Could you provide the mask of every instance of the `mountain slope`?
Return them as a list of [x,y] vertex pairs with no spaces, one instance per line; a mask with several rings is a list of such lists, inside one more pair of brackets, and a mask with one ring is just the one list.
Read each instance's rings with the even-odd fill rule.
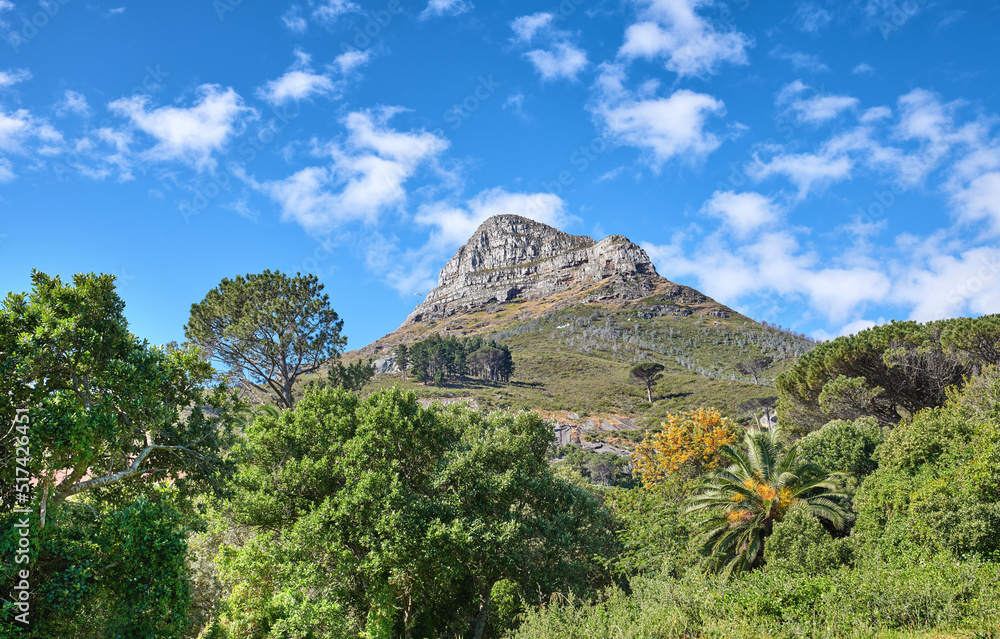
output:
[[[653,426],[668,412],[711,404],[736,417],[742,400],[774,394],[772,389],[756,385],[733,366],[757,355],[774,357],[774,364],[762,374],[766,384],[795,357],[813,347],[810,341],[761,325],[693,289],[660,277],[643,249],[621,236],[612,236],[598,242],[588,237],[570,235],[523,217],[504,215],[487,219],[442,270],[438,285],[394,332],[344,357],[349,361],[371,357],[384,374],[380,384],[398,383],[393,352],[400,343],[411,343],[435,333],[454,336],[482,335],[506,342],[513,351],[516,368],[512,384],[500,387],[472,380],[457,387],[438,388],[406,382],[426,397],[473,397],[478,405],[532,408],[558,416],[590,414],[599,422],[607,416]],[[644,389],[628,378],[628,370],[636,361],[658,361],[666,367],[653,407],[643,401]]]

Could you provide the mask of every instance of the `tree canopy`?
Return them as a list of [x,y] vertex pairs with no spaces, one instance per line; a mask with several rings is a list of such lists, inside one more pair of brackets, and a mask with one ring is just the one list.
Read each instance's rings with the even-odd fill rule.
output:
[[652,404],[651,390],[652,386],[662,377],[662,372],[665,367],[661,364],[653,362],[643,362],[632,367],[629,372],[632,378],[645,384],[647,392],[647,399]]
[[965,374],[971,370],[966,362],[941,342],[942,329],[947,330],[950,320],[926,324],[911,322],[896,322],[871,328],[852,335],[821,344],[798,359],[795,364],[776,379],[780,397],[778,409],[783,424],[791,425],[799,435],[814,430],[831,419],[852,420],[867,415],[886,425],[893,425],[925,408],[943,405],[948,387],[961,382]]
[[[181,637],[187,628],[187,591],[183,513],[190,512],[190,497],[221,484],[234,467],[226,455],[241,407],[233,392],[221,385],[211,386],[214,370],[193,348],[171,350],[154,347],[130,333],[112,275],[79,274],[71,284],[35,271],[31,293],[9,295],[0,308],[0,419],[17,426],[0,438],[3,454],[25,451],[0,465],[4,501],[0,524],[0,589],[9,594],[25,566],[12,563],[17,548],[24,549],[16,524],[30,526],[31,631],[38,637],[87,636]],[[0,636],[12,628],[0,614]],[[14,469],[27,467],[31,481],[18,473]],[[14,513],[14,507],[30,510],[30,514]]]
[[609,551],[611,522],[592,496],[553,477],[546,456],[553,439],[550,426],[533,413],[476,413],[457,409],[422,409],[414,396],[395,389],[360,398],[337,389],[310,389],[292,412],[260,416],[247,432],[246,463],[238,474],[234,518],[257,532],[249,544],[224,551],[224,572],[233,589],[226,625],[232,638],[275,636],[270,629],[296,627],[303,633],[338,627],[324,636],[424,636],[448,634],[482,637],[489,620],[498,583],[510,584],[525,600],[571,587],[585,590],[601,579],[595,561]]
[[[467,376],[477,377],[494,382],[508,383],[515,369],[510,347],[492,340],[477,336],[462,338],[451,336],[442,337],[436,334],[409,345],[408,350],[402,351],[404,358],[399,361],[412,363],[412,374],[418,381],[439,384],[448,379],[461,379]],[[397,348],[397,358],[401,351]]]
[[194,483],[214,482],[230,465],[219,456],[230,440],[239,402],[224,386],[206,387],[215,372],[192,348],[168,352],[130,334],[112,275],[76,275],[71,286],[37,271],[32,274],[33,289],[30,294],[9,295],[0,309],[0,338],[3,373],[0,383],[0,414],[10,424],[17,408],[26,408],[30,419],[32,458],[43,520],[48,505],[61,503],[69,496],[129,479],[169,479],[182,489]]
[[192,305],[189,321],[185,328],[187,338],[203,349],[206,354],[228,367],[228,373],[246,387],[271,396],[279,406],[290,408],[295,404],[294,385],[299,376],[317,371],[321,366],[339,357],[347,338],[341,335],[343,323],[330,305],[329,296],[322,293],[324,287],[313,274],[291,276],[267,270],[262,273],[226,278],[200,302]]

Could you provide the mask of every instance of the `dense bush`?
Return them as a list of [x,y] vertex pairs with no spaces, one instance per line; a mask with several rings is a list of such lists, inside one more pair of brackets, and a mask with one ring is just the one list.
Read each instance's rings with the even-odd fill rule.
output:
[[879,469],[864,481],[856,497],[856,506],[859,516],[855,533],[862,542],[888,557],[900,554],[920,556],[946,552],[958,558],[976,555],[986,558],[1000,558],[1000,477],[1000,373],[992,367],[968,383],[961,392],[954,392],[945,406],[920,412],[913,420],[897,426],[878,449]]
[[832,472],[843,472],[859,482],[874,471],[878,465],[875,455],[877,446],[885,439],[885,431],[874,418],[864,417],[853,421],[837,420],[830,422],[817,431],[812,432],[799,442],[802,458],[806,461],[814,463]]

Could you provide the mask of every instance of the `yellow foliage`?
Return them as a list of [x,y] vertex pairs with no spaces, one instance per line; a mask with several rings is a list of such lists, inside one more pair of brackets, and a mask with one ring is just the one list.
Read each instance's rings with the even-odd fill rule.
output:
[[719,450],[723,445],[735,443],[742,430],[714,409],[698,409],[675,415],[668,415],[667,422],[663,424],[663,431],[648,437],[636,447],[633,457],[634,470],[641,478],[644,485],[648,486],[662,480],[669,475],[683,473],[693,477],[718,466],[720,462]]

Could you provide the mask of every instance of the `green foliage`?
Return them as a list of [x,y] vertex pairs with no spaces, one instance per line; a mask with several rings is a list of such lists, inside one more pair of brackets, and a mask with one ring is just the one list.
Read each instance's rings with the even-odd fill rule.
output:
[[[174,504],[175,493],[155,496],[155,501],[143,496],[122,507],[106,505],[94,500],[70,502],[53,514],[48,526],[38,532],[30,562],[12,568],[30,567],[29,580],[34,592],[30,604],[30,638],[60,639],[67,637],[102,639],[106,637],[179,638],[186,636],[190,598],[184,561],[186,548],[182,514]],[[16,515],[0,517],[0,551],[6,557],[13,557],[17,542]],[[15,580],[5,565],[3,591],[10,592]],[[0,616],[0,628],[11,628],[12,618]],[[38,521],[33,516],[32,527],[37,531]]]
[[846,538],[834,539],[829,532],[811,512],[807,502],[800,502],[793,505],[786,513],[782,521],[775,523],[772,534],[767,540],[767,571],[782,570],[799,578],[803,575],[819,575],[836,569],[850,562],[852,554],[851,548]]
[[812,432],[798,442],[803,460],[811,462],[831,471],[844,473],[859,482],[877,469],[876,448],[885,440],[885,430],[874,418],[866,417],[852,421],[836,420],[830,422],[817,431]]
[[404,343],[400,343],[394,351],[396,365],[398,366],[402,374],[402,379],[405,380],[406,376],[406,371],[409,367],[411,362],[409,350],[408,346]]
[[343,633],[410,635],[468,632],[478,637],[485,631],[493,588],[502,579],[517,584],[523,599],[571,586],[585,590],[601,582],[600,558],[611,552],[610,519],[590,494],[553,478],[547,456],[552,438],[550,426],[533,413],[473,413],[457,409],[422,409],[414,396],[393,389],[363,398],[334,389],[311,389],[293,411],[261,416],[249,428],[232,507],[236,522],[255,531],[253,539],[242,547],[223,548],[223,575],[233,589],[224,624],[232,637],[280,637],[295,611],[296,636],[342,636],[325,629],[332,623]]
[[651,362],[644,362],[635,365],[630,369],[629,373],[632,378],[645,384],[647,392],[647,399],[652,404],[651,390],[652,386],[660,379],[665,368],[662,364]]
[[[124,305],[114,289],[113,275],[76,275],[73,285],[65,285],[58,279],[34,271],[32,294],[9,295],[0,310],[0,331],[5,373],[0,382],[0,418],[11,424],[17,408],[28,409],[26,427],[30,440],[32,475],[40,482],[34,491],[37,509],[49,510],[73,495],[127,481],[147,488],[155,480],[170,479],[185,495],[213,484],[232,468],[222,455],[228,445],[240,405],[224,387],[204,388],[215,372],[192,348],[167,353],[130,334],[123,313]],[[14,450],[10,438],[19,433],[10,431],[0,440],[5,454]],[[13,473],[12,465],[4,464],[4,473]]]
[[369,359],[367,363],[362,361],[355,362],[345,367],[342,363],[338,362],[331,367],[328,373],[327,380],[331,385],[353,392],[359,392],[370,381],[375,377],[375,370],[372,364],[372,360]]
[[226,278],[200,302],[192,305],[190,317],[185,329],[186,337],[204,350],[206,354],[224,364],[233,378],[249,388],[271,396],[279,405],[289,408],[295,403],[294,384],[300,376],[314,372],[331,359],[338,357],[347,339],[340,334],[344,323],[330,306],[328,295],[322,293],[323,286],[314,274],[292,276],[267,270],[262,273]]
[[480,337],[459,338],[452,336],[442,337],[437,334],[410,345],[406,354],[407,360],[412,362],[412,372],[417,381],[426,382],[433,380],[434,384],[440,386],[447,380],[455,380],[471,376],[494,382],[508,383],[514,371],[514,363],[510,348],[493,340],[486,340]]
[[933,323],[897,322],[875,327],[822,344],[798,359],[794,366],[780,375],[777,381],[780,398],[778,410],[785,425],[801,435],[816,429],[831,418],[851,420],[864,416],[874,417],[883,425],[892,425],[924,408],[943,405],[948,387],[960,382],[969,369],[956,355],[942,347],[941,331],[948,331],[951,320]]
[[608,505],[620,523],[618,535],[623,550],[616,563],[616,570],[623,575],[644,574],[662,574],[676,577],[698,562],[698,554],[692,552],[688,543],[692,533],[689,519],[683,516],[683,504],[691,482],[680,476],[674,475],[643,489],[617,490],[609,498]]
[[1000,406],[1000,372],[989,366],[982,375],[969,381],[961,392],[954,392],[945,406],[920,412],[914,419],[898,425],[878,449],[879,469],[864,481],[855,499],[859,516],[856,534],[871,549],[886,556],[924,556],[944,552],[956,557],[979,556],[1000,559],[1000,538],[995,534],[1000,527]]
[[611,588],[596,603],[574,596],[528,611],[515,639],[645,639],[651,637],[699,637],[721,639],[737,638],[896,639],[963,637],[1000,617],[1000,594],[995,587],[1000,571],[997,564],[960,563],[937,557],[922,564],[905,563],[862,565],[811,575],[771,568],[729,579],[690,571],[677,578],[647,577],[633,579],[629,593]]
[[631,488],[637,484],[631,472],[631,464],[629,459],[618,455],[598,453],[586,450],[578,446],[571,445],[562,448],[558,453],[563,459],[562,463],[567,465],[583,477],[598,485]]
[[974,366],[987,365],[1000,366],[1000,313],[976,318],[959,318],[949,321],[942,330],[941,337],[941,342],[944,347],[959,353],[970,363]]
[[837,530],[842,530],[851,518],[841,504],[849,497],[839,492],[842,479],[813,464],[799,462],[797,446],[783,450],[777,430],[764,431],[748,431],[744,439],[745,451],[730,445],[723,446],[720,453],[732,463],[728,468],[705,475],[687,505],[684,511],[703,515],[697,523],[703,550],[711,568],[727,573],[743,573],[761,565],[765,559],[764,546],[766,538],[772,534],[774,524],[783,520],[785,514],[792,505],[803,501],[813,515],[826,521]]

